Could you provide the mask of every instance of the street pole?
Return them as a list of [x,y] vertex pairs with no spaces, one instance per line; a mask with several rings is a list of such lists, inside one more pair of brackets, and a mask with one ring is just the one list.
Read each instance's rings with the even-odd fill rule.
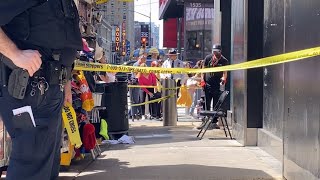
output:
[[149,17],[150,21],[150,25],[149,29],[150,27],[149,34],[149,46],[151,49],[151,42],[152,38],[151,37],[152,33],[151,30],[152,32],[151,27],[151,20],[152,22],[151,17],[151,6],[152,8],[151,4],[151,0],[150,1],[150,19]]
[[[148,40],[149,42],[149,47],[151,47],[151,3],[150,5],[150,16],[144,14],[136,11],[130,11],[133,12],[139,14],[145,17],[149,18],[149,29],[150,27],[149,32]],[[151,2],[151,0],[149,1]],[[129,11],[131,10],[127,10]]]
[[181,32],[182,34],[181,29],[181,18],[177,18],[178,29],[177,36],[177,45],[178,51],[180,54],[178,56],[179,59],[182,60],[181,57],[182,53],[181,52]]

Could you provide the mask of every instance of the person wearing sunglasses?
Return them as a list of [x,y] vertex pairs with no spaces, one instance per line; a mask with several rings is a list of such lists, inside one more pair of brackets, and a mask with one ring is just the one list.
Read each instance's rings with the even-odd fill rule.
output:
[[[211,103],[213,102],[213,106],[216,104],[219,98],[221,93],[220,89],[220,85],[225,85],[227,78],[227,72],[225,71],[223,72],[215,72],[203,73],[202,77],[204,82],[204,87],[203,87],[205,95],[205,103],[203,109],[210,111],[211,107]],[[207,68],[218,67],[228,65],[228,61],[222,54],[222,50],[221,45],[217,44],[214,44],[212,48],[212,54],[208,55],[205,59],[204,61],[203,68]],[[212,128],[219,128],[219,127],[216,123],[219,121],[216,117],[213,122]],[[197,128],[201,128],[201,125],[200,127]]]

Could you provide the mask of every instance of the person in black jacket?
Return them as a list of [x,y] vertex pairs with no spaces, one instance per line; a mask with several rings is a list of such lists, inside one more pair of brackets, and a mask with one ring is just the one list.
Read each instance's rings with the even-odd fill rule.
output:
[[[4,123],[9,134],[12,140],[12,151],[10,155],[10,162],[6,176],[6,180],[53,180],[58,178],[60,163],[60,152],[62,124],[62,107],[68,103],[72,103],[71,82],[70,83],[72,66],[78,50],[82,50],[81,34],[79,28],[79,19],[77,9],[73,0],[7,0],[5,1],[0,1],[0,51],[1,75],[0,118]],[[25,95],[20,97],[13,96],[11,90],[7,87],[16,81],[10,80],[8,76],[17,71],[27,73],[29,77],[28,83],[26,87]],[[12,111],[19,108],[31,109],[32,113],[25,113],[21,112],[14,116]],[[21,126],[22,123],[28,126]],[[35,123],[31,123],[33,118]]]
[[[219,98],[221,93],[220,89],[220,85],[224,85],[226,83],[227,77],[227,72],[218,72],[210,73],[212,72],[208,73],[204,73],[203,76],[203,80],[205,83],[204,89],[205,95],[205,103],[203,109],[210,111],[211,107],[212,102],[214,107],[218,101]],[[222,56],[222,50],[220,45],[216,44],[214,44],[212,50],[212,54],[208,55],[204,60],[203,68],[207,68],[223,66],[228,65],[228,60]],[[217,122],[217,118],[214,119],[213,124]],[[215,129],[216,128],[220,128],[215,124],[214,124]]]

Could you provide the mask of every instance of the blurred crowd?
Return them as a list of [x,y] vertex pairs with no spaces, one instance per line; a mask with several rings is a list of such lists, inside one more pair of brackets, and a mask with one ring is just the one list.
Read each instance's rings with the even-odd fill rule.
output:
[[[129,88],[131,105],[133,105],[129,111],[129,115],[132,121],[142,119],[151,119],[162,120],[162,103],[145,103],[148,101],[161,98],[161,92],[162,88],[161,83],[163,79],[171,79],[176,82],[177,90],[177,97],[181,96],[180,87],[183,86],[187,88],[187,93],[191,98],[192,103],[186,107],[186,113],[193,118],[201,118],[198,113],[202,110],[206,110],[210,111],[218,101],[221,94],[225,89],[225,85],[227,80],[227,72],[184,74],[164,74],[154,73],[131,73],[128,77],[128,84],[137,87]],[[183,61],[178,58],[179,54],[176,49],[170,49],[167,54],[160,54],[157,48],[151,48],[147,51],[140,51],[138,56],[134,62],[133,66],[146,67],[177,68],[199,69],[216,67],[228,65],[228,61],[222,54],[222,50],[220,45],[213,45],[212,49],[212,53],[207,56],[202,60],[198,60],[195,64],[189,61]],[[115,73],[99,73],[96,80],[108,83],[116,81]],[[101,63],[106,63],[106,59],[102,58],[98,61]],[[168,58],[164,61],[163,55]],[[213,122],[217,122],[216,118]]]
[[[176,81],[178,87],[183,85],[188,88],[188,92],[192,98],[193,101],[191,107],[187,109],[189,115],[196,118],[198,117],[198,112],[200,107],[203,107],[199,105],[199,101],[203,95],[201,85],[201,73],[193,74],[170,74],[148,73],[139,73],[137,74],[132,74],[130,81],[130,85],[151,86],[155,86],[155,88],[146,87],[138,88],[130,88],[130,98],[132,104],[140,104],[150,100],[156,99],[161,97],[161,80],[166,78],[173,79]],[[200,69],[203,68],[203,60],[197,61],[195,65],[192,65],[192,62],[187,62],[179,60],[177,51],[174,49],[170,49],[167,55],[168,59],[164,61],[161,59],[159,59],[159,55],[155,52],[144,53],[138,57],[137,62],[133,66],[147,67],[147,55],[151,56],[151,60],[150,67],[175,68],[196,68]],[[147,119],[151,119],[162,120],[161,103],[156,102],[144,105],[132,107],[130,113],[132,120]],[[180,96],[178,88],[177,93],[178,98]],[[146,113],[147,106],[149,110],[149,114]]]

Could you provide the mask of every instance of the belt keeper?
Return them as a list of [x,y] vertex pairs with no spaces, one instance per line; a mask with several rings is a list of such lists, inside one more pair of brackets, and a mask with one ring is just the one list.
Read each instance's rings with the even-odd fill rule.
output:
[[59,53],[54,53],[53,52],[52,57],[55,61],[59,61],[60,59],[61,54]]

